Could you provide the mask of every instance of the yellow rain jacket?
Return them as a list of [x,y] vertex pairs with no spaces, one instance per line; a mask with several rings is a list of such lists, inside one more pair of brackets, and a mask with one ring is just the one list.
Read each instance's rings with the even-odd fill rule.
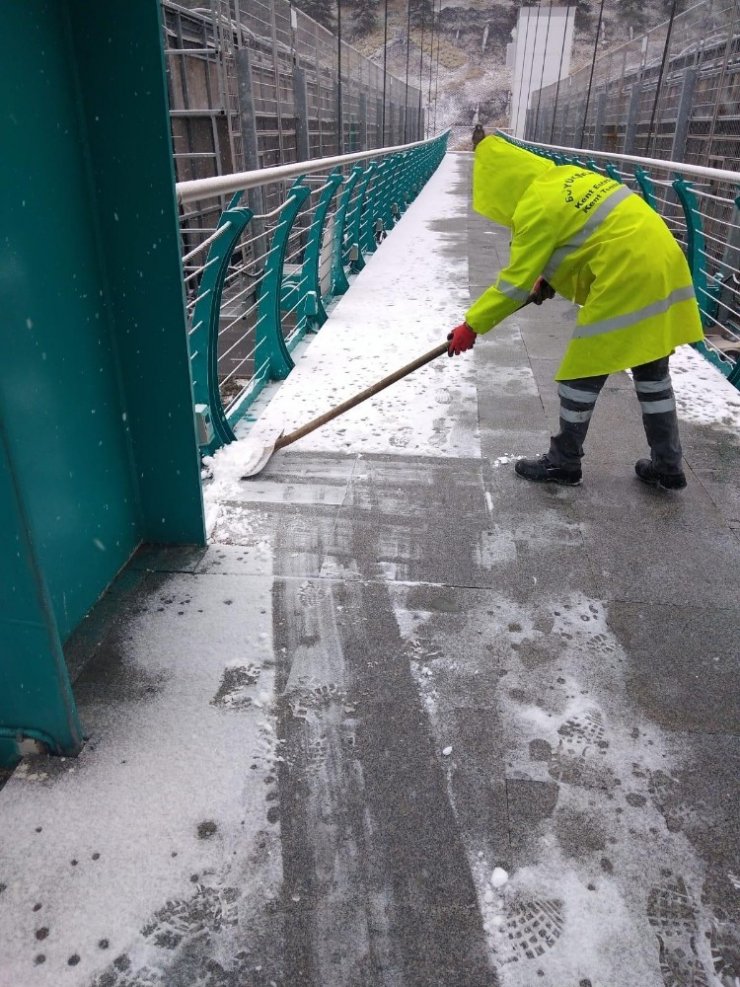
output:
[[555,379],[562,380],[607,374],[637,366],[669,355],[676,346],[704,338],[690,273],[684,254],[663,220],[643,199],[620,183],[583,168],[556,165],[499,137],[489,136],[476,147],[473,180],[473,206],[476,211],[513,231],[509,263],[492,286],[469,308],[464,320],[477,333],[485,333],[525,302],[538,276],[543,275],[558,293],[580,305],[576,327]]

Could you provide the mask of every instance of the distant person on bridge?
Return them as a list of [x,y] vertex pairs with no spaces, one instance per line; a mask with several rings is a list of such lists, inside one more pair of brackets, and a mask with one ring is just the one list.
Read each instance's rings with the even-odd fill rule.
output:
[[517,474],[531,481],[579,485],[584,441],[596,400],[609,374],[631,368],[651,457],[635,463],[637,478],[652,486],[676,491],[686,486],[676,409],[668,365],[674,347],[704,338],[689,268],[678,243],[657,213],[624,185],[582,167],[559,166],[498,136],[483,136],[479,127],[474,133],[473,207],[480,214],[512,230],[509,265],[466,313],[464,322],[448,334],[450,357],[473,347],[476,339],[511,314],[533,295],[537,305],[556,292],[580,305],[575,328],[556,377],[560,399],[560,429],[546,454],[536,459],[521,459],[514,465]]

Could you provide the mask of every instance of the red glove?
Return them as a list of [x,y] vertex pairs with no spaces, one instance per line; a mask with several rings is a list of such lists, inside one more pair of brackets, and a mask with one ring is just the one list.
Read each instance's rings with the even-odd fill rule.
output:
[[555,295],[555,291],[541,275],[534,284],[530,297],[533,302],[537,305],[541,305],[543,301],[553,299]]
[[476,339],[476,334],[465,322],[456,327],[448,334],[447,338],[449,341],[448,356],[458,355],[474,346]]

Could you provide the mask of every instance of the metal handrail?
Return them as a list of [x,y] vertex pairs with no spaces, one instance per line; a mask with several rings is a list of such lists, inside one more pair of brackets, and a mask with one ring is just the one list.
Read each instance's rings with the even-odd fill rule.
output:
[[[185,254],[190,260],[208,246],[206,263],[188,267],[184,286],[192,297],[187,304],[191,322],[189,337],[192,387],[202,453],[209,453],[236,438],[235,428],[267,384],[285,378],[293,368],[292,352],[307,333],[318,331],[328,315],[324,305],[348,289],[347,275],[363,268],[363,254],[372,253],[421,189],[445,154],[448,131],[435,138],[395,147],[388,147],[178,185],[180,203],[233,193],[215,231]],[[183,227],[183,242],[193,232]],[[316,180],[306,183],[309,172]]]
[[301,176],[329,171],[341,166],[395,154],[432,144],[450,132],[446,131],[435,137],[402,145],[365,151],[254,170],[227,175],[181,182],[176,184],[177,201],[182,204],[251,189],[273,182],[295,179]]
[[[645,168],[668,170],[686,176],[707,178],[716,181],[722,181],[740,185],[740,173],[735,171],[690,165],[664,159],[647,158],[598,150],[585,150],[581,148],[566,147],[558,145],[552,145],[530,141],[520,143],[545,150],[577,156],[583,158],[597,158],[633,164]],[[518,140],[503,130],[497,132],[510,140]]]

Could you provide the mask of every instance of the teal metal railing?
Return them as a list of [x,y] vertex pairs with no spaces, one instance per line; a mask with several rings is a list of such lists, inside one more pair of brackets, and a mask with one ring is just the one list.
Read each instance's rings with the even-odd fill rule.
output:
[[208,453],[234,440],[236,423],[250,415],[250,408],[267,384],[286,378],[294,366],[291,354],[306,334],[318,331],[327,319],[327,305],[349,289],[351,275],[359,273],[436,169],[445,153],[448,133],[431,140],[380,152],[374,151],[178,185],[180,202],[202,202],[209,196],[231,194],[214,229],[202,229],[203,239],[183,256],[188,309],[191,370],[201,452]]
[[676,162],[591,151],[585,153],[573,148],[564,148],[515,140],[504,133],[500,135],[513,142],[560,164],[573,164],[606,174],[632,188],[663,217],[686,253],[705,331],[705,341],[693,345],[732,383],[740,389],[740,175],[725,170],[685,165]]

